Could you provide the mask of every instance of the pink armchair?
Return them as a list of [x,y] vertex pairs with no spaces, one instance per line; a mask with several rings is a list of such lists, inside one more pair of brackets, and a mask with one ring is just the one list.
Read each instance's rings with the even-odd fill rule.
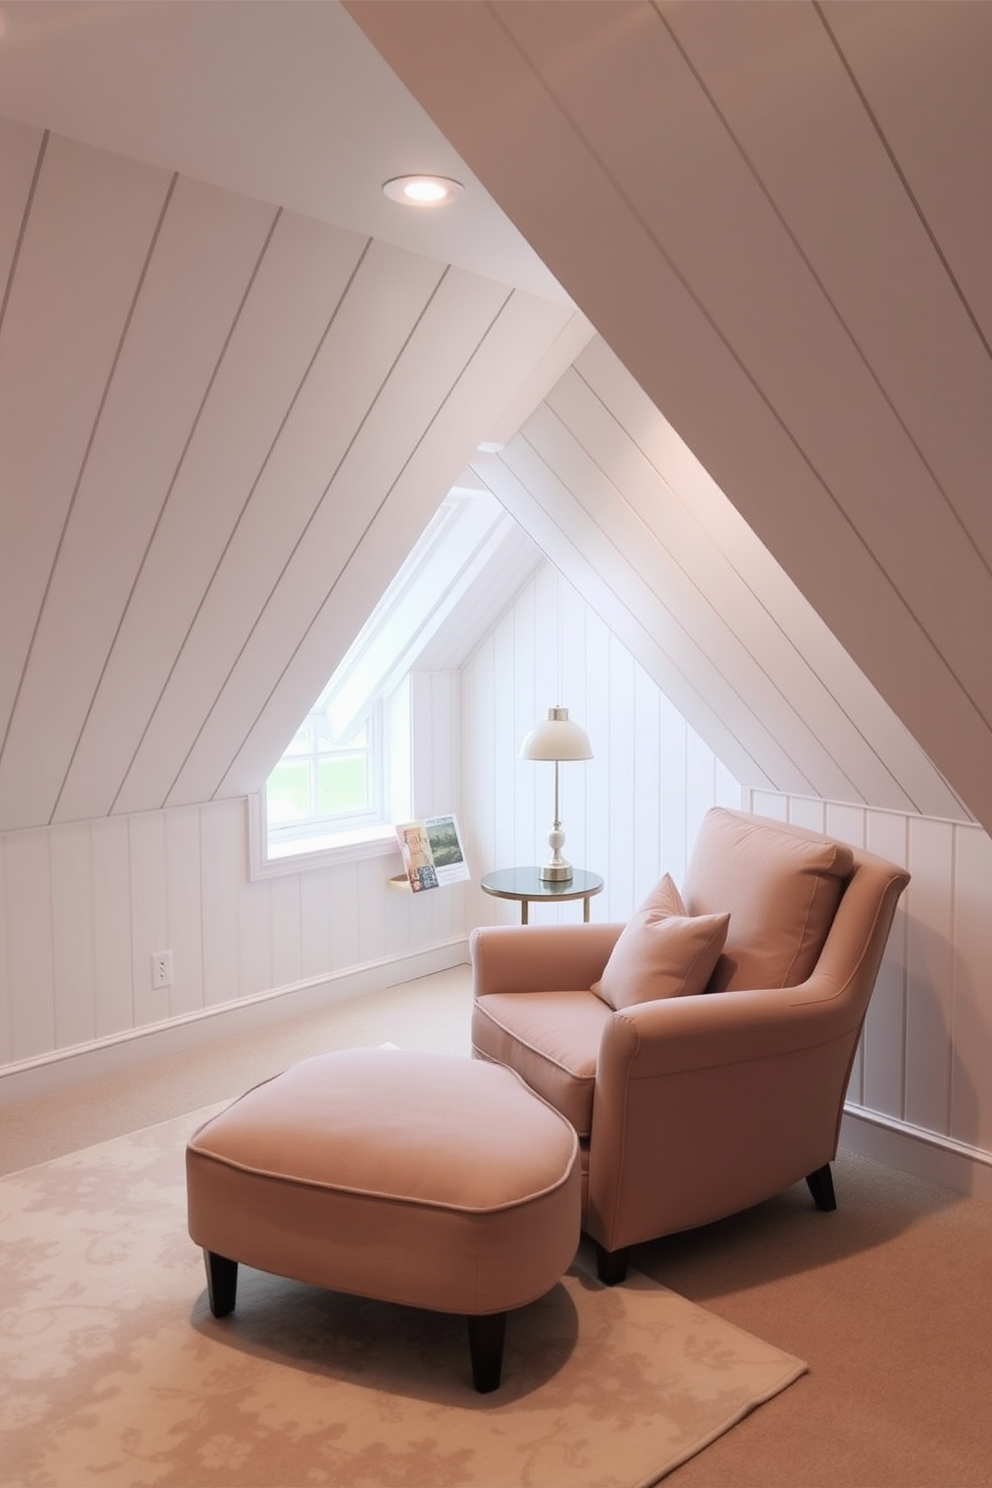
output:
[[[867,852],[781,822],[715,807],[704,818],[683,885],[684,930],[711,923],[716,927],[715,966],[701,992],[671,976],[658,978],[651,962],[651,914],[620,924],[492,926],[475,929],[471,941],[474,986],[473,1055],[507,1065],[572,1122],[580,1138],[583,1169],[583,1227],[596,1243],[600,1276],[609,1285],[623,1280],[632,1244],[704,1224],[754,1204],[805,1178],[818,1208],[836,1207],[830,1165],[836,1153],[844,1098],[861,1029],[901,892],[910,880],[907,871]],[[610,987],[616,1007],[600,995]]]

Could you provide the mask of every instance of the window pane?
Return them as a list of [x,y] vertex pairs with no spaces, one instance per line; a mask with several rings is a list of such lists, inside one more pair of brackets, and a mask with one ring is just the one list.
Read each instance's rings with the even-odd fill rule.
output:
[[269,824],[275,825],[310,815],[312,810],[310,799],[310,769],[308,760],[289,761],[284,758],[276,767],[268,779],[266,794],[266,813]]
[[300,726],[286,750],[284,755],[296,755],[309,753],[312,748],[311,740],[312,734],[312,723],[309,716]]
[[366,809],[369,803],[367,756],[360,755],[340,755],[319,760],[317,767],[317,815],[321,816]]

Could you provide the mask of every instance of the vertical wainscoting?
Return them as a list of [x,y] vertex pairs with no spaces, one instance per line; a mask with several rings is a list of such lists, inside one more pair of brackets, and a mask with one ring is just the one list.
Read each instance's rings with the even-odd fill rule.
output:
[[982,828],[970,824],[756,791],[747,793],[746,809],[829,832],[908,867],[913,879],[900,902],[884,962],[869,1010],[851,1081],[843,1137],[844,1144],[932,1180],[992,1201],[992,841]]
[[[489,898],[478,889],[478,879],[492,868],[543,863],[549,854],[548,836],[553,816],[553,765],[519,759],[520,742],[551,706],[564,705],[589,734],[594,758],[560,766],[560,805],[567,860],[604,876],[605,891],[591,902],[594,920],[624,920],[666,870],[680,881],[703,813],[714,804],[741,806],[741,787],[565,578],[547,564],[535,573],[462,671],[463,794],[473,809],[466,827],[475,885],[470,908],[474,923],[512,923],[520,917],[515,904]],[[580,918],[579,904],[532,906],[533,920]]]
[[[166,1052],[273,1017],[289,1015],[327,1000],[422,975],[464,961],[465,885],[418,897],[389,887],[389,877],[402,869],[398,852],[258,881],[247,877],[247,802],[241,799],[0,835],[0,1099],[30,1094],[153,1053]],[[152,988],[151,955],[171,949],[174,979],[168,988]],[[142,1050],[127,1048],[140,1034]]]

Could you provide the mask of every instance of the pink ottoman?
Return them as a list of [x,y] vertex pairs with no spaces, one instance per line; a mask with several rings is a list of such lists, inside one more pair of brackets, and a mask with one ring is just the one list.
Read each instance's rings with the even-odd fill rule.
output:
[[468,1058],[386,1049],[354,1049],[314,1056],[250,1091],[192,1135],[186,1153],[189,1234],[204,1250],[211,1311],[219,1318],[235,1308],[238,1263],[324,1287],[402,1304],[467,1315],[474,1384],[479,1391],[493,1390],[500,1382],[506,1314],[546,1293],[571,1264],[579,1241],[581,1179],[574,1128],[508,1069]]

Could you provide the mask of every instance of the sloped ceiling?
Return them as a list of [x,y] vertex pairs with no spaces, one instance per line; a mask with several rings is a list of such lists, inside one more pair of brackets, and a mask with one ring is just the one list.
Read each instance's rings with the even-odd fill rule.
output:
[[[974,815],[992,828],[992,670],[987,655],[992,612],[992,339],[992,200],[986,187],[992,143],[992,6],[932,0],[658,3],[643,0],[503,1],[347,0],[346,7],[723,491]],[[801,729],[787,731],[779,763],[740,736],[769,775],[829,781]],[[692,633],[706,666],[731,677],[726,636]],[[884,760],[886,747],[872,727],[858,723],[868,748]],[[715,728],[728,709],[727,687],[711,692]],[[801,686],[790,696],[789,711],[803,711]],[[898,786],[915,801],[922,786]]]
[[600,616],[739,781],[750,786],[956,819],[970,818],[964,805],[809,604],[601,338],[596,338],[579,356],[516,436],[497,457],[478,464],[480,477]]
[[[336,2],[0,5],[0,116],[0,262],[0,830],[236,795],[257,788],[442,498],[486,439],[507,443],[475,472],[591,601],[742,781],[951,816],[991,813],[984,639],[988,625],[986,356],[979,212],[956,223],[955,171],[910,183],[878,118],[902,107],[880,82],[871,107],[855,86],[830,7],[609,4],[376,4],[348,7],[438,122],[433,124]],[[411,141],[429,165],[470,181],[457,231],[381,218],[383,176],[409,167]],[[988,111],[966,51],[937,136],[945,152]],[[533,546],[502,544],[474,618],[502,602],[533,564]],[[474,632],[460,621],[432,642],[430,665],[457,665]],[[988,37],[921,36],[919,68]],[[897,38],[875,32],[850,5],[854,33],[907,65]]]
[[5,286],[0,323],[0,745],[0,827],[7,829],[206,800],[257,788],[468,458],[543,365],[568,364],[589,329],[573,310],[364,236],[26,125],[0,122],[0,282]]

